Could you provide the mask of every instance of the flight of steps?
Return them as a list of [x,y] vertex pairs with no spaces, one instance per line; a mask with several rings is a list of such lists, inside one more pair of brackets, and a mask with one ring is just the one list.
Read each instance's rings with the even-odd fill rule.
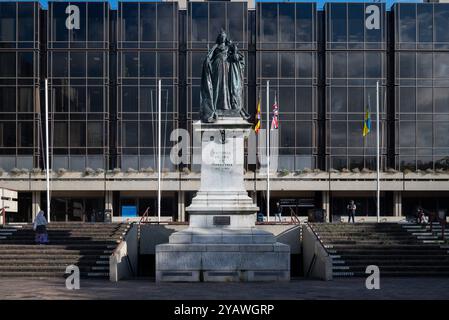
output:
[[67,266],[76,264],[80,270],[81,277],[102,278],[109,278],[109,258],[113,251],[121,241],[130,227],[130,224],[92,223],[62,223],[56,222],[48,224],[48,234],[50,243],[45,245],[38,245],[34,243],[35,234],[31,225],[9,225],[5,227],[0,227],[0,277],[63,277]]
[[379,267],[381,276],[449,276],[449,253],[447,247],[438,243],[425,243],[415,235],[403,228],[401,224],[393,223],[328,224],[322,223],[309,224],[317,235],[331,257],[333,262],[333,277],[366,277],[365,269],[369,265],[375,265]]
[[[406,224],[402,227],[411,234],[416,237],[424,243],[443,244],[446,242],[442,238],[442,227],[440,223],[433,223],[431,232],[429,224]],[[449,231],[447,226],[445,229],[445,239],[449,239]]]

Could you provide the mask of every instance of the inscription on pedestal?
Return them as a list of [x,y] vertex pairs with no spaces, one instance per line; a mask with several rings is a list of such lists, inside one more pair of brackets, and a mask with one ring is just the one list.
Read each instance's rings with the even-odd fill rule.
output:
[[216,225],[230,225],[230,216],[214,216],[213,219],[213,224]]

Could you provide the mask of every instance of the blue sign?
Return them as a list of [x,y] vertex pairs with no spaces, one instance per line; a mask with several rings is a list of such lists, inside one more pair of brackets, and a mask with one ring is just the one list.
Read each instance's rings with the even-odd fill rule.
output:
[[122,214],[122,217],[130,218],[135,217],[137,217],[137,207],[135,206],[122,206],[121,210]]

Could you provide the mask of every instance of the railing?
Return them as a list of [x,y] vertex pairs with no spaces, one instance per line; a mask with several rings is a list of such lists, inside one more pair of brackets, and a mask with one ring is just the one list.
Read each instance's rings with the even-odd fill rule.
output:
[[150,211],[150,207],[147,207],[147,208],[143,214],[139,222],[139,224],[146,223],[150,223],[151,221],[151,219],[149,215]]
[[300,222],[299,218],[296,214],[294,210],[290,207],[289,206],[291,218],[291,222],[295,224],[300,224]]

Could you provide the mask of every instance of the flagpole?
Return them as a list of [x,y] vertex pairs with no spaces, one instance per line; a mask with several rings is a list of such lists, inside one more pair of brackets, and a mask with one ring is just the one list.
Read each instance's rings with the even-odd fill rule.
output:
[[377,221],[379,224],[380,220],[380,122],[379,117],[380,119],[379,112],[379,81],[377,81],[376,84],[376,124],[377,128],[376,133],[376,160],[377,182]]
[[270,137],[269,116],[270,114],[269,109],[269,80],[267,80],[266,103],[266,134],[267,156],[267,222],[271,221],[270,220]]
[[158,83],[158,210],[158,221],[160,224],[161,218],[161,80],[159,80]]
[[49,116],[48,95],[48,79],[45,79],[45,123],[46,133],[45,137],[46,153],[45,155],[46,159],[46,173],[47,203],[47,219],[49,223],[51,221],[50,214],[50,204],[51,200],[50,195],[50,173],[49,164],[50,166],[49,159]]

